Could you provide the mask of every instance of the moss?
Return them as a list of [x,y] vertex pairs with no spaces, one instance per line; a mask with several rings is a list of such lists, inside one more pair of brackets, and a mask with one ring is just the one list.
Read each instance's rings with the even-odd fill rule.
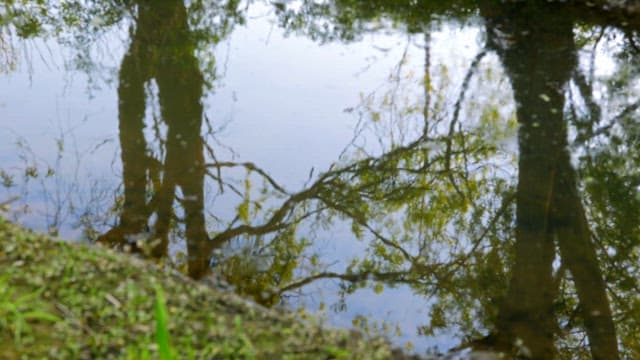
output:
[[179,358],[206,359],[218,358],[265,359],[279,358],[308,359],[386,359],[393,356],[388,343],[381,339],[364,339],[347,331],[325,329],[319,326],[299,321],[292,316],[264,308],[231,294],[216,290],[192,281],[178,273],[108,249],[59,241],[23,229],[0,218],[0,275],[0,292],[5,291],[0,303],[0,343],[5,344],[0,350],[0,358],[131,359],[157,358],[155,310],[157,288],[164,293],[168,318],[170,341]]

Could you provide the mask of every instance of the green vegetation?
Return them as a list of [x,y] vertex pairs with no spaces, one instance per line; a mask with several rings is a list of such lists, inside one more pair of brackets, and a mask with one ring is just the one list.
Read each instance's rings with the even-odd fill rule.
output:
[[347,358],[386,359],[393,356],[388,343],[382,339],[365,340],[353,332],[325,329],[312,322],[261,307],[231,294],[218,291],[190,280],[173,270],[161,268],[138,259],[106,249],[58,241],[23,229],[0,218],[0,316],[0,359],[30,358],[64,358],[185,359],[240,358],[244,359],[281,358]]

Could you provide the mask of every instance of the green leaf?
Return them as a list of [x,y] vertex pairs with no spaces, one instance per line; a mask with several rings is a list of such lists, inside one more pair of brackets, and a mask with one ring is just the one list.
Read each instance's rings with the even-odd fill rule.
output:
[[384,288],[384,287],[381,283],[377,283],[374,288],[374,292],[377,294],[381,294],[383,292]]
[[27,320],[38,320],[54,322],[60,321],[61,319],[54,315],[43,311],[31,311],[22,314],[22,317]]
[[239,219],[245,223],[249,223],[249,202],[245,200],[237,207],[237,210]]
[[350,351],[343,349],[333,345],[326,345],[325,347],[324,345],[324,350],[328,353],[334,358],[341,359],[346,359],[351,358],[352,353],[351,355]]

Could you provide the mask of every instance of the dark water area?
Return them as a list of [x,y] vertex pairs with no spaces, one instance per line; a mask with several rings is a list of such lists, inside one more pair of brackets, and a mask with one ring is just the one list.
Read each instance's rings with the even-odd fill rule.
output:
[[34,229],[76,241],[100,243],[172,266],[197,279],[213,279],[266,306],[317,313],[333,326],[354,326],[367,333],[381,333],[421,354],[492,350],[523,359],[640,358],[640,3],[612,1],[397,1],[367,0],[287,1],[71,0],[67,1],[12,1],[0,5],[0,200],[3,216]]

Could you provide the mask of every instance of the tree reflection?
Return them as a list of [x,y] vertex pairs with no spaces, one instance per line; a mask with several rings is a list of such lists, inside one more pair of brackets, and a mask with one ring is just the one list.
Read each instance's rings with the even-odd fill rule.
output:
[[[197,57],[199,34],[190,27],[189,20],[199,15],[189,14],[183,1],[138,1],[129,4],[136,15],[130,45],[120,67],[118,92],[119,102],[119,131],[123,172],[123,195],[118,224],[99,237],[99,242],[159,259],[168,257],[171,231],[183,231],[187,249],[186,269],[190,277],[199,279],[210,274],[210,265],[215,249],[216,275],[222,275],[235,286],[236,290],[266,305],[274,305],[279,299],[274,293],[267,291],[273,284],[287,283],[299,261],[297,257],[308,244],[295,238],[295,225],[300,221],[297,217],[298,198],[307,199],[305,195],[296,195],[271,213],[263,225],[253,225],[249,214],[252,207],[261,208],[260,202],[249,199],[253,194],[248,190],[244,193],[223,177],[223,170],[242,167],[248,171],[245,187],[250,188],[251,172],[265,180],[280,196],[289,194],[262,170],[253,164],[217,160],[214,149],[206,142],[202,134],[204,114],[202,102],[203,92],[208,85],[202,69],[203,60]],[[229,190],[243,198],[233,221],[211,238],[206,227],[204,203],[204,190],[206,177],[218,183],[220,193]],[[156,147],[160,147],[160,154],[153,154],[154,145],[145,138],[145,113],[149,98],[151,83],[157,85],[161,124],[157,120],[153,126],[156,133]],[[236,12],[237,3],[228,3],[221,14],[223,24]],[[193,4],[188,10],[208,12],[212,10],[204,3],[202,8]],[[234,247],[231,242],[239,239],[244,240],[240,248]],[[182,218],[177,214],[176,200],[184,211]],[[166,137],[157,132],[162,125],[166,126]],[[223,36],[229,28],[223,27],[221,32],[214,36]],[[261,239],[275,233],[272,238]]]
[[[137,4],[137,14],[134,33],[128,50],[121,64],[118,89],[119,105],[119,129],[123,170],[124,198],[119,224],[100,237],[98,241],[114,245],[128,244],[137,252],[141,251],[135,241],[130,241],[131,237],[144,232],[153,213],[157,216],[153,229],[152,236],[156,242],[150,250],[151,256],[161,258],[168,254],[168,235],[171,224],[176,219],[173,207],[177,188],[181,190],[183,197],[179,200],[185,211],[184,221],[188,255],[188,271],[190,276],[201,277],[208,267],[207,246],[208,240],[204,217],[204,150],[201,135],[203,112],[201,101],[204,86],[204,82],[194,50],[185,7],[182,1],[167,1],[148,3],[143,1]],[[145,84],[154,79],[158,87],[161,117],[167,127],[165,159],[160,160],[151,156],[143,133],[145,110]],[[148,190],[153,190],[152,196],[148,196]]]
[[[582,315],[590,341],[591,353],[594,358],[617,358],[617,342],[605,286],[583,207],[577,188],[577,181],[567,148],[568,136],[563,116],[565,87],[578,61],[573,37],[573,20],[564,14],[548,7],[529,5],[482,8],[487,24],[490,46],[497,51],[508,73],[513,89],[519,124],[519,174],[517,199],[515,258],[509,290],[500,311],[497,324],[498,341],[509,347],[517,339],[521,339],[533,358],[552,358],[554,353],[553,339],[556,326],[553,311],[555,292],[552,270],[556,243],[559,249],[562,266],[571,272],[581,306]],[[531,16],[545,21],[530,21]]]
[[[483,292],[485,297],[503,299],[492,303],[499,308],[493,320],[490,310],[487,319],[492,334],[480,341],[472,342],[475,347],[486,347],[534,358],[550,358],[563,355],[556,348],[557,343],[572,344],[557,326],[573,329],[575,313],[582,317],[592,358],[618,358],[618,343],[603,270],[607,266],[608,253],[596,250],[599,245],[623,246],[630,240],[620,238],[616,245],[606,240],[612,234],[594,234],[590,228],[594,225],[601,227],[606,220],[589,219],[585,204],[596,205],[582,198],[580,178],[571,164],[568,142],[570,124],[577,131],[576,154],[590,149],[580,141],[597,133],[602,134],[612,124],[593,129],[602,117],[591,87],[578,67],[578,47],[575,43],[574,29],[579,21],[597,26],[611,26],[623,29],[628,45],[633,49],[638,23],[619,20],[631,16],[633,8],[600,8],[601,3],[593,3],[590,10],[577,5],[566,6],[525,3],[500,5],[481,1],[480,14],[486,25],[488,48],[497,52],[511,82],[517,110],[519,152],[515,218],[511,228],[516,239],[512,250],[498,243],[483,256],[480,246],[473,246],[470,255],[448,263],[450,267],[462,260],[481,259],[488,255],[495,261],[512,261],[508,291],[504,294]],[[448,2],[436,8],[422,7],[424,20],[416,19],[419,10],[408,15],[413,4],[379,2],[372,6],[359,1],[337,1],[324,4],[309,1],[299,8],[281,10],[283,23],[325,41],[336,39],[351,40],[363,32],[372,31],[371,25],[388,18],[398,22],[394,24],[411,32],[421,32],[429,18],[448,13],[468,18],[475,3]],[[595,198],[607,202],[601,196],[607,192],[619,193],[618,206],[628,207],[636,202],[625,196],[634,195],[632,178],[618,179],[622,192],[602,189],[602,181],[594,178],[599,165],[595,159],[611,162],[612,158],[600,151],[588,158],[588,188],[599,190]],[[438,328],[442,309],[452,309],[448,293],[462,293],[447,284],[453,279],[438,274],[437,267],[427,267],[437,281],[432,290],[441,299],[431,316]],[[570,114],[565,99],[570,81],[577,87],[586,105],[587,119],[576,117],[575,103],[569,103]],[[456,271],[469,277],[462,285],[473,289],[472,281],[481,279],[481,263],[466,261]],[[626,221],[608,229],[614,233],[637,228],[637,220]],[[559,308],[577,302],[567,319]],[[620,113],[627,118],[635,113],[637,105],[633,104]],[[413,222],[428,222],[427,228],[434,229],[433,217],[423,217]],[[427,203],[441,211],[447,212],[433,203],[434,196],[423,194]],[[447,165],[441,176],[457,178]],[[502,271],[489,275],[490,281],[500,281]],[[571,274],[572,286],[566,286],[566,271]],[[380,256],[386,249],[372,258],[390,261],[390,257]],[[461,232],[470,231],[459,223],[454,227]],[[600,205],[598,217],[610,212]],[[463,199],[466,194],[456,188],[454,179],[451,184]],[[479,205],[482,197],[466,198]],[[335,23],[335,27],[319,25],[324,21]],[[465,218],[462,210],[452,216]],[[458,311],[468,312],[461,307],[464,303],[458,302]],[[608,172],[609,182],[618,177]],[[454,114],[450,129],[458,119]],[[624,163],[634,156],[627,153]],[[397,243],[386,243],[392,250]],[[495,227],[489,232],[499,235]],[[627,142],[629,149],[638,147]],[[613,146],[619,150],[628,146]],[[469,184],[464,178],[458,182]],[[422,169],[428,173],[434,168]],[[629,307],[620,303],[620,309]],[[559,266],[553,262],[559,258]],[[356,14],[351,17],[342,14]]]

